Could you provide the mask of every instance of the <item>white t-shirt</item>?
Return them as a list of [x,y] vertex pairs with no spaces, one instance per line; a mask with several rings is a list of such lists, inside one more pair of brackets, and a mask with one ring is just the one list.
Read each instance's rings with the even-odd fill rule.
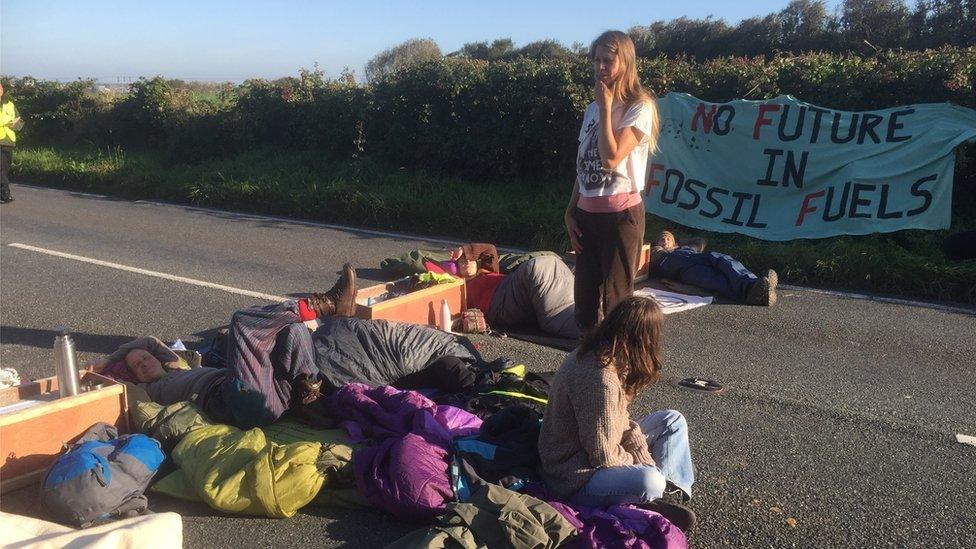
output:
[[641,140],[618,166],[612,170],[603,168],[599,152],[598,140],[599,134],[599,108],[596,102],[592,102],[586,109],[579,137],[579,145],[577,161],[577,180],[580,196],[585,197],[598,197],[632,193],[642,191],[644,187],[649,148],[648,137],[651,131],[653,122],[653,112],[650,106],[641,100],[626,108],[621,104],[614,103],[611,113],[611,122],[614,134],[623,128],[634,126],[641,134]]

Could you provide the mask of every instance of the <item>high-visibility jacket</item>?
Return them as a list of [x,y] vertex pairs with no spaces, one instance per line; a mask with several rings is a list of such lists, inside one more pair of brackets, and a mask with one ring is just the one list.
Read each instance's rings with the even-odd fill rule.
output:
[[20,130],[23,126],[23,122],[19,114],[12,101],[7,101],[0,104],[0,145],[5,146],[13,146],[16,142],[16,136],[15,131]]

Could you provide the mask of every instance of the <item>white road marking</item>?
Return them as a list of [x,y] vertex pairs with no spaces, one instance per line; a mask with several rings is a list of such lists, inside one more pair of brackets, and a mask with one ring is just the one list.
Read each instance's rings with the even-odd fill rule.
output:
[[963,444],[967,444],[972,446],[976,446],[976,437],[971,436],[963,434],[956,434],[955,437],[957,442]]
[[[460,245],[467,242],[462,241],[427,237],[402,233],[295,219],[286,217],[272,216],[193,206],[177,203],[138,200],[133,202],[139,204],[181,208],[185,210],[224,214],[231,213],[244,218],[254,220],[269,220],[290,223],[305,226],[331,229],[361,234],[452,245]],[[976,314],[976,309],[929,302],[822,289],[784,284],[779,284],[780,289],[795,290],[845,298],[871,301],[971,315]],[[49,192],[64,192],[63,190],[20,183],[16,185]],[[109,197],[99,194],[76,191],[67,191],[74,195],[105,199]],[[514,253],[521,253],[527,251],[520,248],[496,246],[499,251]]]
[[10,247],[22,249],[101,266],[187,284],[225,291],[225,292],[257,298],[273,302],[284,301],[290,298],[246,290],[176,275],[149,270],[67,253],[19,243],[9,243]]

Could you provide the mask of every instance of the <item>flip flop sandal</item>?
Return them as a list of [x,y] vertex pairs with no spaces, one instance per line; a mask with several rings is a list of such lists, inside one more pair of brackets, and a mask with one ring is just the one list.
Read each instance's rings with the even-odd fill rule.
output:
[[682,388],[698,392],[709,393],[719,393],[723,391],[724,387],[716,381],[712,380],[694,377],[689,378],[685,378],[677,382],[677,385]]

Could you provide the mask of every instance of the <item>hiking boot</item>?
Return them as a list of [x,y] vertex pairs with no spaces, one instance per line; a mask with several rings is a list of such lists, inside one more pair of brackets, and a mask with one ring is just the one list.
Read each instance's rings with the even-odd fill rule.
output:
[[355,300],[357,292],[355,271],[350,264],[346,263],[343,267],[343,272],[339,279],[331,289],[324,293],[313,293],[308,300],[310,306],[316,313],[320,317],[333,315],[351,317],[356,313],[356,304]]
[[640,508],[656,512],[662,515],[675,526],[684,532],[688,532],[694,528],[697,523],[697,515],[689,508],[682,504],[672,503],[662,499],[657,499],[649,503],[639,505]]
[[768,269],[761,278],[758,279],[749,289],[746,296],[746,303],[751,305],[770,306],[775,305],[777,298],[776,289],[778,282],[778,275],[774,270]]

